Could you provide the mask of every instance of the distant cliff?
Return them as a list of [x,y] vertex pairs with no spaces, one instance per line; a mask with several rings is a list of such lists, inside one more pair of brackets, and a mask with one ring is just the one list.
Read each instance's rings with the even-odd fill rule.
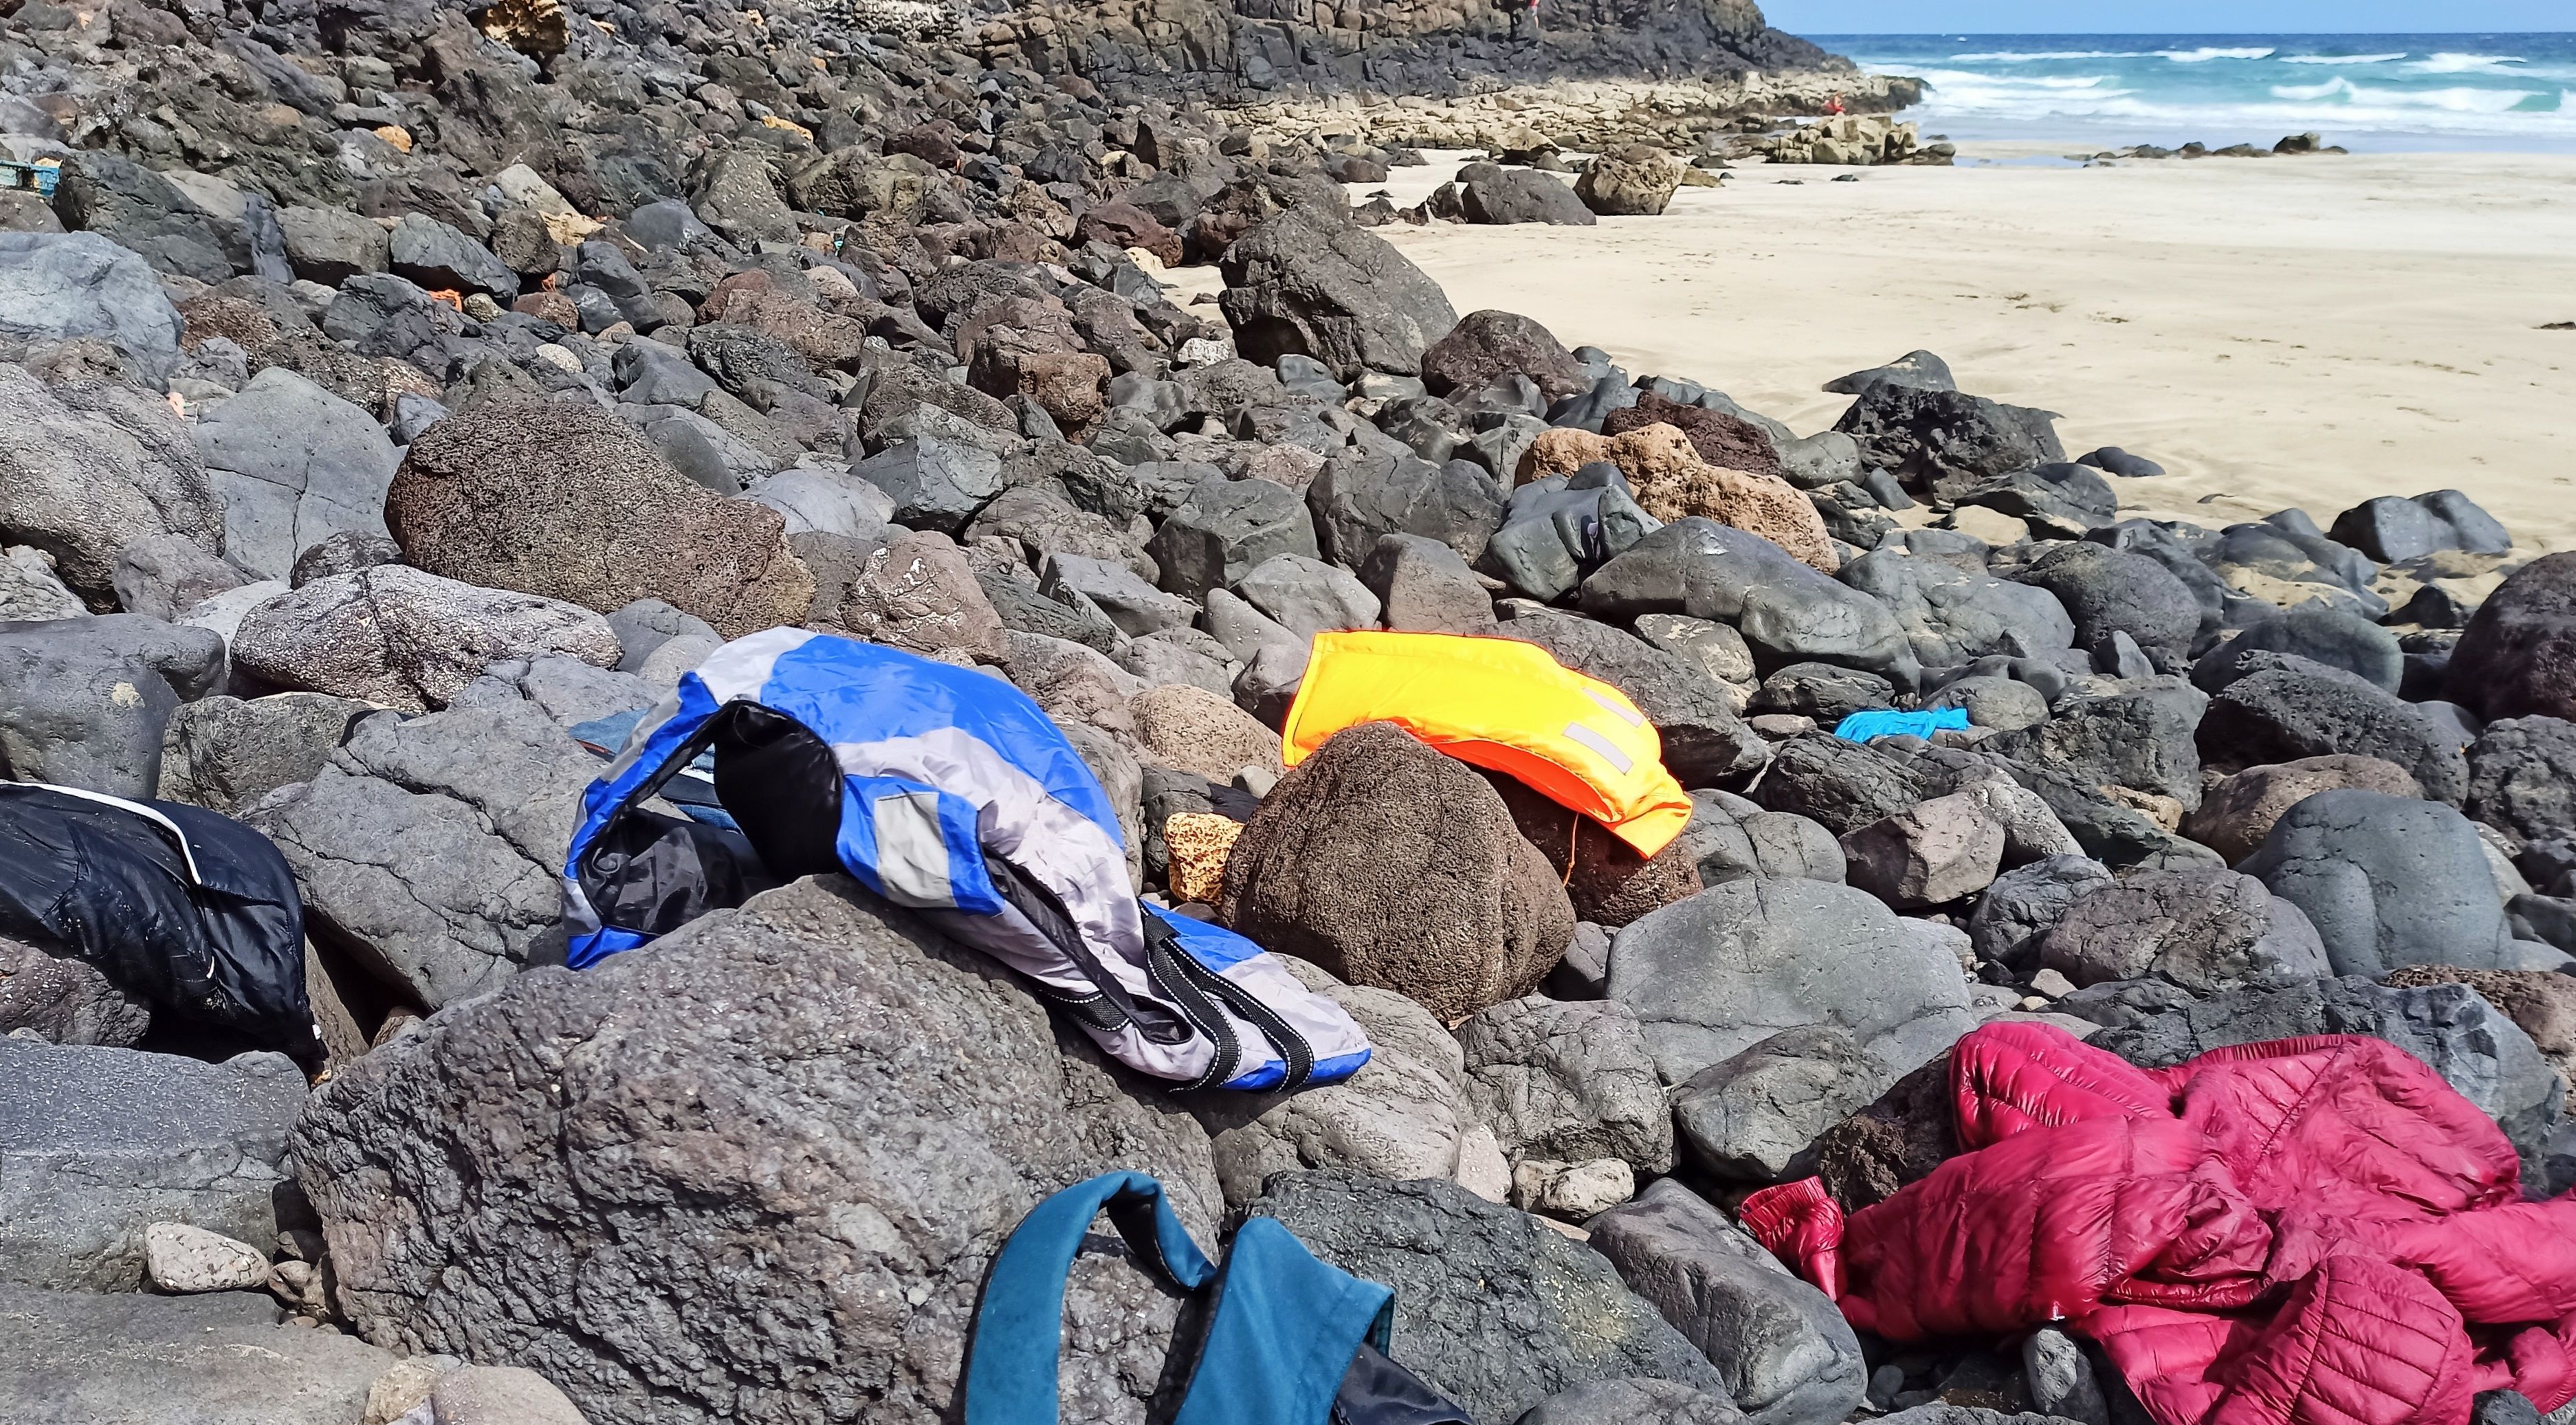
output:
[[1517,36],[1503,0],[1028,0],[1003,13],[977,16],[971,34],[989,60],[1022,62],[1043,72],[1076,72],[1118,95],[1201,96],[1222,102],[1242,102],[1305,89],[1443,95],[1564,78],[1728,79],[1752,72],[1813,71],[1856,72],[1850,62],[1769,26],[1752,0],[1538,0],[1539,34]]

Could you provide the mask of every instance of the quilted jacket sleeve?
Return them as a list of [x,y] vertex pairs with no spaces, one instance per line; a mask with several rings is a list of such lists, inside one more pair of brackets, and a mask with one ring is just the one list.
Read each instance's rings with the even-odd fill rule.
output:
[[2470,1418],[2477,1382],[2472,1350],[2457,1310],[2417,1272],[2360,1256],[2330,1256],[2299,1284],[2274,1319],[2244,1353],[2225,1366],[2226,1390],[2204,1419],[2204,1425],[2462,1425]]
[[2007,1022],[1986,1025],[1965,1035],[1953,1049],[1951,1075],[1957,1137],[1963,1150],[1975,1150],[2030,1130],[2102,1118],[2173,1118],[2171,1093],[2158,1078],[2051,1025]]

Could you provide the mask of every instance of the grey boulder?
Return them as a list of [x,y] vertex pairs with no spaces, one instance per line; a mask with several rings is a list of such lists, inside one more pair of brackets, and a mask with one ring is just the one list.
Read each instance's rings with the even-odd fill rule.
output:
[[2406,965],[2436,964],[2475,969],[2519,968],[2487,853],[2472,823],[2445,805],[2345,787],[2311,796],[2283,813],[2259,849],[2237,868],[2307,914],[2336,974],[2376,977]]
[[1492,476],[1459,459],[1436,463],[1399,452],[1350,452],[1331,458],[1305,495],[1324,556],[1356,568],[1384,535],[1401,533],[1437,540],[1467,562],[1479,558],[1503,519],[1506,506],[1504,490]]
[[779,511],[785,520],[787,534],[826,532],[858,539],[882,538],[892,517],[893,499],[874,484],[815,467],[798,465],[753,479],[744,489],[743,498]]
[[[322,1090],[296,1132],[296,1171],[332,1245],[340,1303],[359,1335],[406,1349],[512,1360],[543,1373],[595,1420],[784,1425],[834,1415],[900,1425],[948,1420],[985,1271],[1012,1225],[1046,1196],[1117,1164],[1159,1177],[1183,1224],[1209,1244],[1223,1208],[1203,1132],[1162,1088],[1133,1083],[1008,977],[840,877],[809,879],[697,921],[653,946],[582,971],[528,974],[355,1062]],[[1084,1256],[1072,1269],[1063,1378],[1067,1418],[1137,1423],[1168,1348],[1176,1303],[1124,1258]],[[423,1201],[454,1204],[436,1219],[418,1211]]]
[[676,638],[721,638],[713,628],[702,619],[658,599],[646,598],[631,602],[605,616],[621,647],[621,657],[616,667],[618,671],[637,672],[658,648]]
[[1371,1060],[1347,1080],[1290,1094],[1211,1091],[1191,1098],[1199,1123],[1209,1131],[1216,1176],[1229,1205],[1240,1206],[1258,1197],[1271,1173],[1306,1168],[1346,1169],[1396,1181],[1459,1176],[1462,1142],[1476,1124],[1458,1043],[1424,1007],[1393,991],[1343,984],[1291,956],[1283,962],[1309,986],[1344,1008],[1365,1033],[1371,1048]]
[[2576,721],[2535,715],[2490,722],[2466,752],[2470,771],[2465,807],[2469,816],[2527,842],[2576,837]]
[[234,272],[214,222],[166,177],[130,159],[108,152],[81,152],[62,165],[54,202],[67,227],[94,233],[138,253],[158,271],[212,284],[226,281]]
[[2441,550],[2456,549],[2479,554],[2504,554],[2512,549],[2512,539],[2502,525],[2457,490],[2440,490],[2408,499],[2390,496],[2371,499],[2338,515],[2327,532],[2328,537],[2384,563],[2404,563]]
[[1599,219],[1570,186],[1553,175],[1536,169],[1482,163],[1470,165],[1460,173],[1462,210],[1469,222],[1481,224],[1543,223],[1553,225],[1595,225]]
[[1285,552],[1261,561],[1234,584],[1234,591],[1269,618],[1303,639],[1327,631],[1376,629],[1383,610],[1377,595],[1353,573],[1311,556]]
[[1264,561],[1278,554],[1318,555],[1315,530],[1305,505],[1287,488],[1259,479],[1232,481],[1219,476],[1201,481],[1164,520],[1147,547],[1161,573],[1160,585],[1170,593],[1205,602],[1211,589],[1234,586]]
[[1972,486],[1979,480],[2027,471],[2045,463],[2065,460],[2049,412],[2007,405],[1957,391],[1895,379],[1862,380],[1855,375],[1857,399],[1834,426],[1857,441],[1863,464],[1919,486]]
[[415,212],[404,214],[389,236],[388,253],[390,270],[426,289],[459,292],[478,292],[505,302],[519,294],[519,277],[480,242],[452,226]]
[[1606,1259],[1526,1214],[1484,1200],[1454,1184],[1432,1181],[1396,1183],[1340,1172],[1301,1172],[1276,1175],[1251,1210],[1277,1219],[1327,1263],[1395,1289],[1395,1319],[1391,1356],[1465,1409],[1479,1425],[1510,1425],[1523,1411],[1570,1387],[1601,1380],[1647,1376],[1715,1394],[1731,1393],[1720,1371],[1651,1304],[1631,1291]]
[[1636,1200],[1598,1215],[1587,1224],[1593,1247],[1610,1260],[1630,1287],[1651,1302],[1717,1366],[1737,1407],[1756,1425],[1836,1425],[1860,1405],[1870,1374],[1853,1331],[1823,1292],[1796,1277],[1713,1206],[1672,1178],[1652,1183]]
[[1692,791],[1693,812],[1681,838],[1685,855],[1696,864],[1704,887],[1750,878],[1807,879],[1839,884],[1845,880],[1846,859],[1835,834],[1814,820],[1791,812],[1767,810],[1759,804],[1714,788]]
[[340,532],[385,536],[384,496],[401,456],[375,418],[284,367],[269,367],[200,420],[195,435],[212,484],[224,507],[224,549],[233,562],[257,578],[285,578],[301,552]]
[[1573,1163],[1618,1157],[1643,1175],[1670,1171],[1674,1153],[1673,1120],[1637,1019],[1627,1007],[1614,1001],[1562,1001],[1530,997],[1492,1006],[1457,1027],[1469,1094],[1509,1160],[1528,1158]]
[[298,279],[336,288],[351,277],[386,270],[390,260],[390,233],[372,219],[343,209],[291,206],[280,209],[276,215],[289,265]]
[[2079,988],[2111,981],[2157,978],[2200,996],[2324,977],[2333,973],[2316,930],[2295,903],[2272,896],[2259,880],[2227,870],[2144,871],[2078,896],[2038,944],[2040,965],[2058,971]]
[[2086,541],[2055,543],[2015,575],[2018,580],[2053,594],[2073,618],[2075,647],[2091,648],[2116,633],[2126,633],[2143,649],[2175,665],[2188,652],[2201,621],[2200,606],[2192,590],[2156,560],[2144,554]]
[[318,579],[261,603],[244,616],[232,643],[235,666],[283,688],[331,693],[414,712],[443,706],[494,661],[559,653],[602,668],[614,668],[623,653],[605,618],[589,609],[543,597],[475,586],[401,565],[380,565]]
[[184,1421],[191,1425],[348,1425],[365,1417],[372,1386],[398,1359],[394,1353],[344,1334],[279,1324],[277,1305],[266,1293],[224,1292],[184,1297],[0,1287],[0,1416],[18,1425],[124,1425]]
[[1787,1028],[1836,1023],[1895,1072],[1907,1072],[1941,1052],[1974,1024],[1960,967],[1953,955],[1913,934],[1883,903],[1859,890],[1812,881],[1743,880],[1719,885],[1624,926],[1613,940],[1607,993],[1636,1012],[1664,1082],[1675,1085]]
[[152,1017],[151,1007],[123,991],[92,965],[58,942],[36,944],[0,935],[0,1035],[16,1035],[23,1030],[46,1044],[133,1047],[150,1030]]
[[1836,835],[1849,834],[1886,818],[1902,815],[1917,804],[1950,791],[1948,780],[1880,749],[1822,733],[1806,733],[1778,744],[1751,799],[1770,811],[1806,818]]
[[527,965],[561,959],[561,862],[579,818],[579,797],[601,766],[535,704],[511,700],[458,708],[407,721],[383,714],[362,719],[312,779],[251,806],[244,819],[274,842],[296,875],[313,935],[354,958],[405,998],[430,1010],[490,990]]
[[1039,576],[1038,593],[1077,611],[1086,603],[1100,612],[1120,633],[1134,637],[1190,626],[1199,610],[1190,599],[1158,589],[1123,563],[1059,552],[1051,554]]
[[1720,1179],[1763,1184],[1783,1180],[1824,1133],[1883,1094],[1896,1078],[1838,1025],[1826,1023],[1785,1030],[1695,1074],[1673,1092],[1672,1113],[1679,1137],[1696,1163]]
[[84,602],[60,582],[53,557],[32,546],[16,544],[0,551],[0,622],[51,620],[81,616],[90,612]]
[[204,601],[252,583],[239,567],[185,536],[151,531],[127,543],[117,554],[112,577],[117,599],[126,612],[168,621],[179,621]]
[[289,692],[246,700],[219,694],[177,708],[165,731],[156,796],[229,814],[280,787],[311,780],[328,761],[356,718],[372,709],[369,704],[319,693]]
[[1358,569],[1362,583],[1380,599],[1387,628],[1403,631],[1490,635],[1498,630],[1491,597],[1465,560],[1450,546],[1427,536],[1400,532],[1381,534]]
[[1971,917],[1968,928],[1977,958],[2028,973],[2037,968],[2033,960],[2048,933],[2061,921],[2077,901],[2116,884],[2109,870],[2100,863],[2079,855],[2052,856],[2005,872],[1988,888]]
[[1934,798],[1845,835],[1841,840],[1847,859],[1846,883],[1871,893],[1897,909],[1921,909],[1962,899],[1990,885],[2002,866],[2007,840],[2005,828],[1969,792]]
[[1886,605],[1906,631],[1917,659],[1926,667],[1955,667],[1995,653],[2034,657],[2075,645],[2078,629],[2055,593],[2046,588],[2008,581],[1938,559],[1879,549],[1847,564],[1838,576],[1844,583]]
[[[17,365],[0,364],[0,542],[35,545],[53,555],[60,581],[98,608],[113,599],[117,554],[139,536],[160,531],[185,537],[212,552],[223,545],[223,512],[194,443],[166,405],[142,392],[110,383],[72,382],[48,388]],[[7,271],[6,251],[0,249],[0,274]]]
[[2172,797],[2187,811],[2198,806],[2202,795],[2201,766],[2205,694],[2172,678],[2149,687],[2096,696],[2078,696],[2058,701],[2052,718],[2022,732],[1997,735],[1982,747],[2044,772],[2059,774],[2081,787],[2112,785]]
[[2248,674],[2284,665],[2252,657],[2262,653],[2287,654],[2359,677],[2385,692],[2398,693],[2404,672],[2405,657],[2396,637],[2380,625],[2356,614],[2319,601],[2301,604],[2253,622],[2199,659],[2191,670],[2194,683],[2215,694]]
[[851,475],[878,488],[892,500],[892,519],[911,528],[957,533],[1004,488],[1004,465],[999,456],[975,446],[927,434],[892,445],[850,468]]
[[1902,689],[1912,689],[1921,670],[1912,642],[1886,604],[1809,567],[1765,539],[1697,516],[1653,530],[1582,582],[1581,608],[1599,618],[1624,619],[1651,612],[1679,613],[1733,625],[1758,654],[1775,663],[1824,661],[1881,673]]
[[0,625],[0,770],[16,780],[51,782],[122,797],[151,797],[159,784],[164,731],[182,703],[204,695],[220,683],[224,667],[224,640],[210,630],[163,623],[140,615],[120,614]]
[[1284,210],[1229,245],[1220,264],[1225,286],[1219,307],[1233,328],[1236,350],[1246,359],[1267,364],[1289,354],[1309,355],[1337,370],[1358,367],[1403,374],[1419,372],[1424,351],[1456,326],[1459,318],[1438,285],[1382,239],[1332,214],[1301,204]]
[[2087,1353],[2069,1334],[2054,1328],[2041,1328],[2025,1338],[2022,1349],[2023,1377],[2032,1400],[2040,1413],[2092,1425],[2113,1425],[2109,1409]]
[[182,319],[143,257],[97,234],[0,232],[0,336],[28,342],[52,342],[94,337],[109,343],[155,384],[166,383],[178,364]]
[[280,1054],[246,1054],[222,1063],[120,1048],[46,1045],[0,1036],[0,1225],[0,1282],[95,1291],[135,1291],[143,1284],[145,1228],[157,1221],[179,1221],[252,1242],[271,1243],[279,1230],[274,1197],[284,1182],[288,1134],[305,1102],[305,1075]]

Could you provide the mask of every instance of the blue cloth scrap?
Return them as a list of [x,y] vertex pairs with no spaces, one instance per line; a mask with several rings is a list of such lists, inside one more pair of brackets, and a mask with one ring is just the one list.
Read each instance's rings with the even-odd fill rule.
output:
[[1886,709],[1865,710],[1848,715],[1834,728],[1834,735],[1845,740],[1865,743],[1892,736],[1905,735],[1926,739],[1939,730],[1967,730],[1971,724],[1967,709],[1954,708],[1909,712]]

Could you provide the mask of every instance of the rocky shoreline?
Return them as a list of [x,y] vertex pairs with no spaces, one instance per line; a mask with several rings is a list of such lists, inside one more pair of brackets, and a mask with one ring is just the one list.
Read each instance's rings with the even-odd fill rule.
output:
[[[2481,1153],[2537,1192],[2576,1183],[2576,554],[2535,558],[2454,490],[2218,526],[2135,515],[2161,468],[2114,448],[2068,458],[2052,413],[1978,397],[1927,351],[1834,382],[1851,403],[1827,429],[1796,431],[1689,372],[1641,372],[1509,311],[1460,312],[1348,200],[1361,118],[1532,126],[1603,149],[1571,186],[1538,163],[1477,166],[1443,200],[1478,222],[1659,212],[1710,133],[1814,99],[1823,77],[1506,90],[1458,102],[1216,108],[1114,93],[1196,42],[1179,18],[1129,17],[1141,40],[1035,56],[1032,9],[973,51],[895,22],[681,3],[299,11],[20,2],[0,43],[0,146],[55,185],[0,191],[0,772],[215,821],[273,853],[299,904],[307,1024],[281,1039],[136,973],[130,914],[65,928],[10,900],[0,929],[0,1420],[258,1425],[906,1425],[959,1418],[969,1324],[1000,1242],[1038,1200],[1113,1167],[1150,1172],[1200,1242],[1268,1215],[1334,1265],[1397,1289],[1391,1355],[1482,1425],[1993,1425],[2137,1420],[2138,1393],[2074,1322],[1934,1341],[1864,1333],[1738,1225],[1748,1193],[1803,1178],[1858,1212],[1962,1157],[1947,1086],[1961,1038],[1997,1025],[2161,1070],[2217,1046],[2326,1033],[2377,1036],[2431,1067]],[[708,907],[648,945],[569,970],[564,861],[593,787],[643,715],[720,648],[777,627],[898,650],[1025,695],[1070,748],[1128,857],[1115,891],[1249,936],[1365,1031],[1374,1057],[1347,1080],[1295,1093],[1183,1090],[1120,1065],[1026,982],[845,874],[812,875]],[[1280,739],[1321,633],[1370,629],[1517,641],[1624,697],[1654,728],[1683,829],[1649,856],[1532,786],[1368,722],[1287,766]],[[1119,1256],[1084,1254],[1067,1295],[1066,1419],[1148,1420],[1190,1315]],[[1655,23],[1784,54],[1749,8],[1715,5]],[[1156,272],[1214,263],[1214,306],[1178,303]],[[1181,71],[1247,76],[1241,49],[1208,48]]]
[[1837,100],[1852,114],[1891,114],[1921,99],[1918,81],[1836,69],[1754,73],[1719,81],[1568,80],[1444,98],[1415,95],[1344,94],[1244,104],[1226,109],[1227,116],[1273,144],[1313,143],[1330,150],[1341,140],[1360,140],[1378,146],[1506,151],[1528,147],[1525,135],[1536,134],[1562,149],[1603,153],[1643,143],[1683,155],[1720,152],[1741,135],[1766,133],[1797,117],[1822,115]]

